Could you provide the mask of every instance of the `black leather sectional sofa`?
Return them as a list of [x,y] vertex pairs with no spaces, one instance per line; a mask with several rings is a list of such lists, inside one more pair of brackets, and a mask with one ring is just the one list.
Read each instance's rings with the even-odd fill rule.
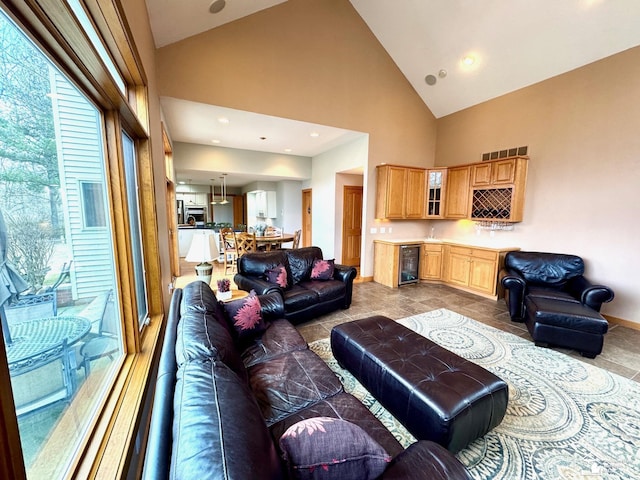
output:
[[302,420],[329,417],[342,419],[358,426],[391,456],[379,479],[470,479],[468,472],[455,456],[439,445],[429,441],[418,441],[405,450],[375,416],[354,397],[344,391],[341,383],[331,370],[307,345],[294,327],[285,319],[282,298],[277,292],[258,297],[265,329],[252,338],[236,337],[228,318],[207,284],[198,280],[173,294],[158,372],[143,474],[144,479],[155,480],[169,479],[290,479],[279,441],[284,432]]

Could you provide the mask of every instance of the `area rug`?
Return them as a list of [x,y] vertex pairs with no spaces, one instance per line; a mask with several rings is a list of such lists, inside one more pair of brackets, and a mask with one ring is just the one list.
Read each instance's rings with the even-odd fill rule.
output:
[[[537,347],[528,340],[494,328],[445,309],[441,309],[398,320],[402,324],[461,356],[482,366],[505,380],[509,386],[509,401],[505,417],[499,426],[456,455],[475,479],[540,479],[595,480],[640,479],[640,384],[549,349]],[[310,347],[337,373],[348,391],[362,401],[385,425],[405,447],[416,441],[347,371],[340,368],[332,355],[328,338],[311,343]]]

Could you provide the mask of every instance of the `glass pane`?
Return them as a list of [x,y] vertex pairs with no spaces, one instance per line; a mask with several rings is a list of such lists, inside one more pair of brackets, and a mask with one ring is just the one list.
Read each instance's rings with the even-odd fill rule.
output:
[[144,321],[147,316],[147,308],[143,254],[143,247],[140,226],[139,203],[139,193],[134,142],[124,131],[122,135],[123,143],[123,150],[125,165],[126,188],[128,195],[128,209],[130,220],[130,230],[132,245],[132,253],[135,279],[136,297],[138,314],[139,328],[144,327]]
[[4,274],[10,276],[14,288],[0,293],[0,313],[25,464],[29,478],[59,478],[66,470],[98,407],[123,356],[119,301],[115,277],[114,252],[109,212],[103,143],[103,122],[101,112],[58,70],[41,53],[4,14],[0,12],[0,215],[0,264]]

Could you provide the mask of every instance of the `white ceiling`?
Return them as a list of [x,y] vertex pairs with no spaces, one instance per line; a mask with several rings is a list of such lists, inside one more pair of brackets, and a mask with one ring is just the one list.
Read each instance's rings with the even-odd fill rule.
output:
[[[349,0],[432,112],[438,118],[590,63],[640,44],[640,0],[393,0]],[[211,0],[146,0],[156,46],[160,47],[278,4],[283,0],[226,0],[226,7],[218,14],[207,13]],[[235,148],[284,152],[284,148],[292,148],[291,154],[308,156],[317,154],[321,139],[308,137],[307,129],[321,127],[304,124],[294,128],[295,122],[242,112],[226,128],[231,143],[219,145]],[[172,137],[176,141],[211,144],[212,132],[221,131],[217,119],[221,110],[227,118],[237,114],[229,110],[163,97],[162,105]],[[343,130],[333,131],[328,127],[322,127],[331,147],[341,143],[342,135],[354,135]],[[462,58],[470,53],[478,61],[471,67],[463,67]],[[437,83],[430,87],[425,81],[426,75],[435,75]],[[440,70],[446,70],[446,76],[439,77]],[[266,135],[267,141],[255,140]]]

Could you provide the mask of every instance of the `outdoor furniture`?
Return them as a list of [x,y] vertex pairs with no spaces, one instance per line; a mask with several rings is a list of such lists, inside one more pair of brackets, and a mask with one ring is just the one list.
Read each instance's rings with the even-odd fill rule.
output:
[[[63,400],[68,401],[78,388],[75,373],[75,355],[70,347],[84,337],[89,331],[91,327],[89,320],[78,316],[57,316],[25,321],[12,326],[13,342],[6,345],[7,358],[16,402],[16,411],[19,416],[30,413]],[[22,386],[17,378],[23,376]],[[37,381],[31,381],[31,377],[37,378]],[[56,384],[58,374],[60,382]],[[27,373],[30,377],[24,378]]]
[[6,343],[11,344],[14,336],[11,330],[13,326],[23,322],[46,317],[55,317],[57,314],[57,295],[55,290],[40,294],[32,294],[20,296],[16,299],[0,306],[0,312],[2,319],[2,325]]
[[82,364],[77,368],[84,368],[85,378],[89,376],[91,362],[107,356],[111,359],[121,351],[121,344],[119,338],[119,330],[116,322],[117,318],[113,309],[109,309],[113,292],[110,290],[95,297],[93,301],[79,314],[91,322],[93,328],[97,328],[97,332],[89,332],[79,350],[79,353],[82,359]]

